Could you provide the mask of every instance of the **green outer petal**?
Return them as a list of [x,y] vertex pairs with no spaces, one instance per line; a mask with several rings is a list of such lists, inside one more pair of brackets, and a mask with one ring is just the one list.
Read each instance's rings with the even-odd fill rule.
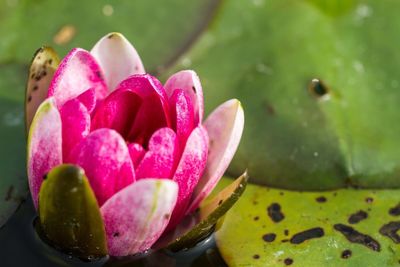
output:
[[50,47],[42,47],[37,50],[33,58],[29,71],[28,81],[26,86],[25,99],[25,123],[26,131],[28,131],[30,127],[32,121],[37,109],[42,102],[46,99],[49,85],[57,68],[59,64],[60,60],[56,52]]
[[237,201],[243,193],[245,191],[248,179],[247,173],[245,173],[227,186],[209,201],[200,208],[198,216],[198,223],[191,228],[186,230],[184,234],[176,238],[174,241],[167,245],[167,248],[173,251],[177,251],[183,249],[191,247],[204,238],[210,233],[217,222]]
[[[334,191],[318,192],[299,192],[273,189],[249,184],[245,193],[234,207],[227,214],[216,235],[217,245],[225,261],[231,266],[285,266],[284,261],[289,258],[293,260],[293,266],[326,266],[330,267],[339,266],[396,266],[400,258],[400,245],[380,233],[381,226],[393,221],[400,221],[400,216],[389,215],[389,210],[399,204],[399,198],[400,190],[364,190],[346,189]],[[341,233],[334,229],[334,224],[344,224],[352,227],[359,232],[368,235],[380,243],[380,252],[372,250],[364,245],[352,243]],[[293,244],[289,241],[295,234],[316,227],[321,227],[325,233],[323,237],[310,239],[298,244]],[[267,209],[273,203],[278,203],[285,218],[278,222],[273,222],[268,214]],[[361,210],[367,213],[367,218],[353,224],[349,223],[349,217]],[[264,241],[263,236],[271,233],[276,234],[276,239],[271,242]],[[351,250],[352,254],[347,258],[342,258],[342,253],[346,250]]]
[[39,198],[39,216],[42,229],[46,237],[52,244],[64,251],[71,252],[77,256],[82,258],[91,259],[101,257],[107,254],[106,239],[103,221],[100,212],[95,196],[82,169],[75,165],[63,164],[52,169],[48,174],[41,187]]

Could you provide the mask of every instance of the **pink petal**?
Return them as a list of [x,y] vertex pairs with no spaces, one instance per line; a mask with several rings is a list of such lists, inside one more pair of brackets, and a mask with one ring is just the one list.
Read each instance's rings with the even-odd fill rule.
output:
[[137,112],[142,104],[142,99],[135,93],[131,91],[122,89],[121,90],[117,90],[110,94],[98,107],[94,114],[92,121],[92,131],[97,129],[104,128],[110,128],[115,130],[121,134],[125,139],[128,135],[134,122]]
[[136,143],[130,143],[132,144],[128,144],[128,148],[131,159],[134,166],[136,168],[139,164],[143,158],[146,152],[145,150],[140,144]]
[[201,125],[192,132],[188,139],[183,153],[174,176],[173,180],[177,182],[179,186],[178,200],[167,229],[169,230],[176,226],[184,216],[193,191],[203,173],[207,159],[208,145],[208,138],[206,130]]
[[73,149],[70,155],[70,162],[78,165],[84,169],[94,192],[96,196],[100,206],[114,194],[130,184],[135,180],[133,168],[128,149],[123,139],[116,131],[109,129],[99,129],[92,132]]
[[172,177],[172,173],[175,169],[177,163],[177,159],[179,154],[179,150],[177,137],[175,133],[172,129],[168,128],[161,128],[153,134],[149,142],[149,148],[143,159],[139,165],[136,171],[136,177],[137,179],[149,177],[166,178]]
[[78,99],[73,99],[68,101],[64,104],[60,110],[61,119],[62,123],[62,148],[63,156],[64,160],[67,159],[69,154],[74,147],[85,137],[89,134],[90,128],[90,116],[87,109],[85,105],[81,103]]
[[151,247],[161,235],[168,223],[172,211],[175,205],[178,191],[178,187],[176,183],[172,181],[164,179],[142,179],[127,187],[109,199],[101,208],[107,239],[109,254],[112,256],[125,256],[143,252]]
[[168,96],[172,96],[174,91],[177,89],[183,89],[190,98],[193,105],[194,115],[194,121],[195,125],[196,125],[202,122],[204,110],[203,97],[203,93],[201,84],[199,78],[195,72],[191,70],[186,70],[173,74],[167,81],[165,85],[165,89],[168,95]]
[[87,90],[78,96],[77,99],[83,104],[84,104],[89,114],[91,114],[94,109],[95,109],[96,105],[96,99],[95,90],[92,88]]
[[136,50],[126,38],[121,33],[110,33],[98,41],[91,51],[91,53],[104,71],[106,81],[109,91],[113,91],[120,82],[130,76],[136,74],[144,74],[145,72],[142,62]]
[[205,171],[194,191],[192,201],[188,209],[188,213],[193,212],[199,205],[202,200],[207,197],[216,185],[228,167],[236,151],[240,141],[244,125],[244,114],[239,100],[233,99],[222,104],[213,111],[206,120],[204,124],[205,127],[209,136],[209,152]]
[[179,138],[180,143],[181,147],[184,147],[187,139],[192,131],[195,127],[194,120],[194,113],[192,104],[190,99],[186,92],[180,89],[176,89],[170,99],[171,113],[171,120],[173,129],[175,129]]
[[62,163],[62,130],[60,114],[55,106],[53,98],[47,98],[39,107],[32,122],[28,137],[27,151],[28,155],[27,169],[29,181],[29,185],[35,208],[37,208],[39,191],[43,180],[44,175],[48,173],[52,168]]
[[100,100],[104,98],[107,94],[107,89],[102,76],[102,71],[96,61],[88,51],[79,48],[75,48],[63,59],[59,66],[49,87],[48,96],[54,96],[57,106],[60,107],[67,101],[78,96],[87,90],[93,88],[96,94],[96,98]]

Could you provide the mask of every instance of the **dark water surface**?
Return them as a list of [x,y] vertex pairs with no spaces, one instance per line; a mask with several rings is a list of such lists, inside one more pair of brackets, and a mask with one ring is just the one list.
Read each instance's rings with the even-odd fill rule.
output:
[[81,260],[60,252],[43,242],[34,229],[34,223],[36,216],[36,212],[33,207],[32,202],[30,199],[22,203],[18,210],[0,230],[0,267],[15,267],[24,266],[37,267],[64,266],[93,267],[103,266],[107,267],[118,266],[124,267],[133,266],[160,266],[171,267],[169,266],[196,267],[212,266],[221,267],[226,266],[218,252],[213,235],[202,241],[193,248],[188,250],[177,253],[161,252],[155,252],[140,256],[120,258],[105,258],[92,262],[85,262]]

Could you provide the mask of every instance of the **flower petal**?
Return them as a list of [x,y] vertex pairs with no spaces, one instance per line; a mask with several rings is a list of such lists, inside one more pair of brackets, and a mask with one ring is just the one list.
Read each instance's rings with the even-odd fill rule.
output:
[[194,120],[194,113],[192,104],[190,98],[184,90],[178,89],[174,91],[174,92],[170,99],[171,113],[171,118],[172,128],[176,131],[182,148],[185,147],[186,141],[192,131],[195,127]]
[[137,179],[149,177],[166,178],[171,178],[177,164],[177,160],[179,153],[178,139],[175,133],[172,129],[168,128],[161,128],[154,133],[151,138],[149,142],[149,148],[144,157],[140,163],[136,171],[136,177]]
[[199,78],[195,72],[191,70],[185,70],[176,73],[169,78],[165,84],[165,89],[168,95],[168,96],[172,96],[174,91],[177,89],[183,89],[190,98],[193,105],[194,115],[194,121],[195,125],[196,125],[202,122],[204,110],[203,95],[202,87]]
[[204,124],[208,134],[209,135],[210,145],[206,168],[204,174],[200,180],[194,192],[191,204],[188,210],[189,213],[195,210],[203,199],[208,196],[208,195],[216,185],[228,167],[236,151],[240,141],[244,125],[244,114],[239,100],[233,99],[222,104],[213,111],[206,120]]
[[61,118],[59,112],[55,106],[53,98],[49,98],[40,105],[32,122],[28,137],[27,152],[27,169],[29,181],[29,185],[34,205],[37,209],[39,189],[42,183],[44,175],[48,173],[53,167],[62,163],[62,131]]
[[130,76],[136,74],[144,74],[145,72],[142,62],[136,50],[126,38],[121,33],[110,33],[98,41],[91,51],[91,53],[104,71],[106,81],[109,91],[113,91],[120,82]]
[[143,158],[146,152],[146,151],[140,144],[136,143],[129,143],[128,146],[129,153],[133,164],[135,168],[137,167]]
[[201,125],[192,132],[188,139],[184,150],[176,171],[174,175],[173,180],[177,182],[179,186],[178,200],[167,229],[169,230],[176,226],[184,216],[193,191],[203,173],[207,159],[208,145],[208,136],[206,131]]
[[151,247],[161,235],[168,223],[171,213],[174,208],[176,202],[178,191],[178,187],[176,183],[170,180],[164,179],[142,179],[127,187],[110,198],[101,208],[103,219],[105,225],[109,254],[113,256],[123,256],[130,255],[145,251]]
[[116,90],[105,99],[98,107],[94,114],[92,121],[92,131],[97,129],[104,128],[108,128],[113,129],[120,133],[123,137],[127,137],[134,122],[137,112],[141,106],[142,100],[137,94],[128,90]]
[[60,107],[67,101],[78,96],[89,89],[94,88],[96,94],[96,98],[102,100],[107,94],[107,90],[100,67],[90,53],[83,49],[75,48],[63,59],[53,78],[48,91],[48,96],[54,96],[57,106]]
[[130,184],[135,180],[133,168],[128,149],[123,139],[116,131],[109,129],[99,129],[92,132],[73,149],[69,158],[69,162],[76,164],[84,169],[99,203],[100,206],[114,194]]
[[26,89],[25,109],[26,129],[28,131],[33,118],[39,105],[46,99],[48,92],[49,85],[59,64],[60,60],[56,52],[50,47],[43,47],[38,49],[33,58],[29,71],[29,78]]
[[78,96],[77,99],[83,104],[84,104],[87,109],[87,110],[90,115],[95,108],[96,106],[96,99],[95,90],[92,88],[87,90]]
[[68,101],[61,107],[60,112],[62,124],[62,148],[63,156],[64,160],[67,159],[69,154],[74,147],[76,145],[85,137],[89,134],[90,128],[90,116],[87,109],[85,105],[81,103],[78,99],[72,99]]

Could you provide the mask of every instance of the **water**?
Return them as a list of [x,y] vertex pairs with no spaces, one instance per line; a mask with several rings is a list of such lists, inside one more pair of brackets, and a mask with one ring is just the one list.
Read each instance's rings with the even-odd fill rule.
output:
[[34,228],[34,222],[36,218],[36,213],[30,200],[24,202],[18,210],[0,230],[0,266],[5,267],[13,267],[24,266],[37,267],[64,266],[91,267],[97,267],[101,266],[110,267],[116,266],[120,267],[125,266],[160,266],[167,267],[180,266],[184,267],[209,266],[223,267],[227,266],[223,261],[216,247],[213,235],[200,242],[194,248],[184,251],[176,253],[172,253],[167,251],[160,251],[149,253],[144,255],[120,258],[112,258],[108,257],[92,262],[85,262],[70,255],[65,254],[53,248],[41,240]]

